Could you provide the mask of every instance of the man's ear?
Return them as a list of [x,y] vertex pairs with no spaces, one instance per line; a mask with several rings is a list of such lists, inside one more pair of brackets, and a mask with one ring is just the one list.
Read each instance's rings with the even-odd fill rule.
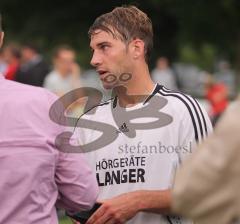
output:
[[4,32],[0,32],[0,49],[2,47],[4,36]]
[[143,41],[142,40],[137,38],[138,39],[134,39],[131,44],[132,45],[133,53],[133,58],[135,59],[144,58],[144,51],[145,53],[144,45],[145,45]]

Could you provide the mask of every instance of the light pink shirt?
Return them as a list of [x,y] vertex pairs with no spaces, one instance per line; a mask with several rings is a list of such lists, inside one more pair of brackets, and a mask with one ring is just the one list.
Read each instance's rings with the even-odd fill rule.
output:
[[49,117],[49,108],[56,99],[56,96],[42,88],[29,86],[6,80],[0,74],[0,116],[1,120],[0,127],[0,224],[58,224],[55,206],[57,199],[59,205],[70,211],[77,211],[91,208],[96,199],[98,190],[95,177],[92,173],[85,161],[82,154],[73,154],[60,152],[55,146],[55,139],[57,135],[63,131],[63,127],[52,122]]

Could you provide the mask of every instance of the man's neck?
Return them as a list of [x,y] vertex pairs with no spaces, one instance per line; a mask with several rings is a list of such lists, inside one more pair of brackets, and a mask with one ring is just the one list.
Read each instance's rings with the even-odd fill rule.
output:
[[141,72],[139,71],[134,72],[133,76],[132,74],[132,79],[128,81],[128,83],[124,86],[116,87],[114,90],[117,96],[119,101],[119,105],[122,107],[129,107],[133,106],[138,103],[145,101],[147,98],[153,91],[155,85],[153,81],[151,80],[149,72],[148,67],[144,67]]

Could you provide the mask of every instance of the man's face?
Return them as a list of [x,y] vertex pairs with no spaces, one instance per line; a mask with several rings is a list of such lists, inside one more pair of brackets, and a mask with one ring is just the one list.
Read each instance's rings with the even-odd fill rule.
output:
[[[131,52],[129,52],[126,44],[119,39],[114,38],[111,34],[106,32],[102,30],[96,30],[94,34],[91,37],[90,46],[93,52],[91,61],[91,65],[95,67],[99,75],[103,85],[107,89],[111,89],[126,82],[126,79],[131,76],[132,67]],[[123,77],[124,81],[120,78]]]
[[65,75],[70,74],[73,72],[73,68],[75,64],[75,53],[73,51],[69,50],[61,50],[58,54],[56,58],[54,60],[54,64],[55,66],[61,73]]
[[36,55],[36,53],[31,48],[27,47],[23,47],[21,51],[22,61],[24,63],[26,63],[32,60]]
[[10,49],[8,48],[4,48],[3,53],[3,57],[5,61],[9,64],[11,63],[13,56]]

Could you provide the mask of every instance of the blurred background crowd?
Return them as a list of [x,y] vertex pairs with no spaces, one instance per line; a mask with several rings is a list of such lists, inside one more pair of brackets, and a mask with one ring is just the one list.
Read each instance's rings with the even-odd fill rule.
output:
[[[240,2],[236,0],[201,1],[179,0],[119,1],[110,1],[104,0],[100,2],[95,0],[83,1],[49,1],[45,0],[34,2],[29,0],[25,0],[24,5],[21,1],[13,0],[0,0],[0,10],[4,18],[3,22],[5,33],[5,44],[0,53],[0,71],[9,79],[28,84],[46,88],[60,96],[79,87],[93,87],[101,91],[106,99],[110,97],[110,93],[105,91],[102,87],[98,76],[90,65],[91,52],[89,48],[88,28],[100,14],[110,11],[116,6],[127,4],[134,4],[147,13],[152,20],[154,31],[154,49],[149,63],[153,80],[170,89],[190,94],[198,99],[206,108],[214,123],[225,109],[230,101],[236,97],[240,88],[239,80],[240,56]],[[78,106],[74,106],[69,112],[77,116],[82,110],[83,102],[79,99]]]
[[[16,81],[22,83],[46,88],[58,95],[60,97],[72,90],[83,87],[92,87],[101,91],[104,95],[103,100],[111,97],[111,93],[103,89],[97,73],[92,69],[83,69],[80,63],[77,62],[77,51],[71,45],[60,45],[54,48],[50,59],[45,58],[39,47],[31,43],[27,43],[20,45],[12,42],[5,45],[0,53],[0,71],[7,79]],[[172,62],[165,56],[160,56],[156,58],[155,66],[152,69],[151,74],[154,81],[163,85],[167,88],[172,90],[179,91],[195,96],[207,109],[214,124],[221,114],[225,109],[230,101],[236,97],[237,93],[237,78],[236,71],[231,67],[231,63],[227,60],[223,60],[216,61],[213,72],[202,69],[195,64],[191,63],[176,62]],[[80,98],[77,103],[69,112],[71,115],[78,116],[81,114],[84,103]]]
[[[206,108],[214,123],[225,109],[230,101],[236,97],[240,88],[239,80],[240,56],[240,16],[239,12],[240,2],[236,0],[222,0],[209,2],[205,0],[195,1],[164,0],[134,1],[102,1],[90,0],[86,2],[78,1],[48,1],[44,0],[36,2],[28,0],[23,3],[15,0],[0,0],[0,9],[4,19],[3,24],[6,35],[5,40],[5,45],[0,53],[0,71],[9,79],[28,84],[46,88],[60,96],[79,87],[93,87],[104,93],[104,99],[110,98],[110,93],[105,91],[102,87],[98,76],[89,64],[91,56],[91,52],[89,48],[88,29],[96,17],[105,12],[109,11],[116,6],[126,4],[134,4],[147,13],[152,20],[154,31],[154,49],[149,63],[153,80],[168,88],[190,94],[200,100]],[[71,112],[77,116],[79,111],[76,106]],[[77,106],[83,106],[80,99]]]

